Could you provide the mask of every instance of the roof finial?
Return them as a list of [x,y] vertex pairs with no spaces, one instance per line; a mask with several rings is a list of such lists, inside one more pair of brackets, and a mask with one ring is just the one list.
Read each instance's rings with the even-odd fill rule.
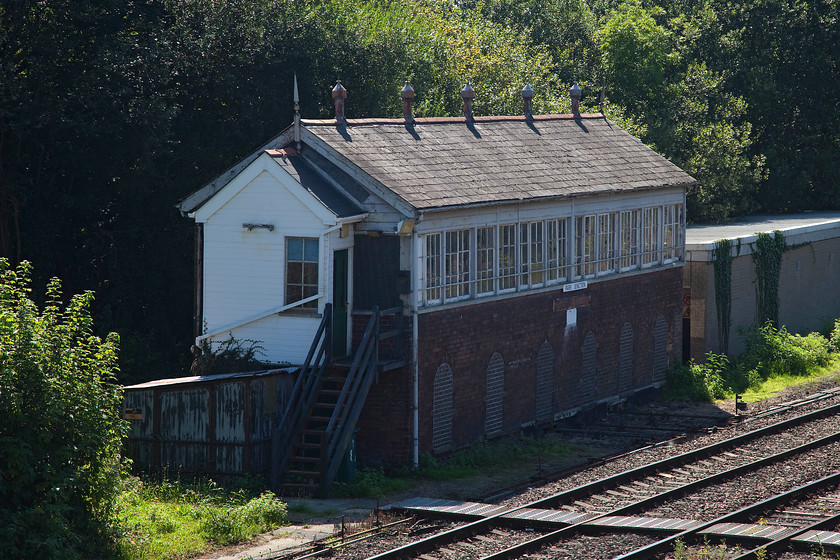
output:
[[523,111],[526,121],[533,121],[532,108],[532,100],[534,96],[534,91],[529,84],[526,84],[521,93],[523,100]]
[[472,110],[472,102],[475,96],[475,92],[468,80],[468,82],[461,91],[461,95],[464,101],[463,112],[464,119],[468,122],[474,122],[474,118]]
[[576,82],[575,82],[570,89],[571,105],[572,113],[576,116],[580,115],[579,111],[580,101],[582,93],[581,89]]
[[294,75],[293,101],[294,103],[294,137],[296,145],[296,149],[300,151],[300,124],[301,120],[300,109],[300,103],[297,78],[296,73]]
[[347,91],[341,83],[341,79],[337,79],[336,85],[332,90],[332,95],[335,105],[335,118],[338,125],[346,125],[347,121],[344,112],[345,100],[347,96]]
[[415,93],[408,80],[406,80],[405,85],[400,94],[403,101],[403,109],[405,122],[408,124],[414,124],[414,119],[412,115],[412,104],[415,97]]

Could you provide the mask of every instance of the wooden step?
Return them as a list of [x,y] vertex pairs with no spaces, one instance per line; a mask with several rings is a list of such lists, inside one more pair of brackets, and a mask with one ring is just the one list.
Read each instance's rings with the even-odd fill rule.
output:
[[322,459],[320,455],[316,457],[312,456],[300,455],[290,455],[287,460],[287,464],[296,464],[300,463],[315,464],[320,463]]
[[299,470],[293,469],[289,469],[286,474],[289,476],[295,476],[303,478],[319,479],[321,474],[319,471]]

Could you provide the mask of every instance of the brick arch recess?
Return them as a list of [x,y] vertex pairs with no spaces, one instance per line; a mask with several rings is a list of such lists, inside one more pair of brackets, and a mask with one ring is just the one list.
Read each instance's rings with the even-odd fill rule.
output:
[[618,389],[619,393],[627,392],[633,388],[633,355],[634,351],[633,346],[634,342],[632,325],[627,321],[623,326],[621,331],[618,366]]
[[434,379],[432,421],[433,437],[433,451],[448,449],[452,444],[453,420],[453,372],[450,366],[444,363],[437,369]]
[[504,395],[505,365],[501,355],[497,352],[494,352],[487,367],[487,385],[485,397],[485,435],[490,436],[502,432],[503,428],[504,414]]
[[595,401],[597,396],[597,341],[594,332],[589,331],[585,336],[583,345],[580,381],[580,392],[581,404],[584,405]]
[[664,381],[666,377],[667,361],[667,341],[668,327],[666,319],[663,315],[659,315],[656,321],[654,329],[653,346],[653,359],[652,382],[660,382]]
[[540,347],[537,357],[537,367],[535,389],[535,418],[538,425],[549,421],[553,419],[553,398],[554,364],[555,354],[551,345],[548,341],[544,341]]

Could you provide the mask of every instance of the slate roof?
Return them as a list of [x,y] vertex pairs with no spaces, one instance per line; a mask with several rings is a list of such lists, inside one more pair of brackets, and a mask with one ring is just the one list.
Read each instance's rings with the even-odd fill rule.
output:
[[[336,215],[341,218],[356,216],[366,213],[360,204],[365,198],[356,200],[335,188],[324,176],[322,172],[334,180],[341,183],[345,190],[357,194],[365,191],[358,183],[327,160],[319,155],[310,152],[306,157],[291,150],[266,150],[267,154],[316,198]],[[309,161],[311,157],[315,162]]]
[[476,122],[468,124],[461,118],[437,118],[417,119],[414,127],[406,126],[402,119],[351,119],[347,127],[336,126],[335,121],[303,121],[304,128],[366,174],[419,210],[498,202],[568,197],[687,186],[695,182],[691,176],[600,115],[540,115],[530,123],[522,117],[476,117]]

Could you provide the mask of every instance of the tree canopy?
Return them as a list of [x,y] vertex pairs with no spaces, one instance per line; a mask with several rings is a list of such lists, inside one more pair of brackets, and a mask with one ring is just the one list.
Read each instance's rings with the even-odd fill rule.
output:
[[297,73],[305,118],[331,115],[330,88],[339,77],[349,90],[348,118],[401,115],[399,91],[407,78],[417,91],[416,113],[425,116],[460,114],[460,88],[469,80],[476,91],[475,114],[515,114],[521,110],[520,90],[527,82],[535,89],[534,112],[568,112],[568,88],[577,81],[584,90],[584,106],[608,115],[699,179],[698,188],[688,194],[688,219],[696,221],[718,220],[756,211],[782,212],[840,207],[840,188],[834,172],[840,162],[840,108],[837,96],[840,33],[837,0],[750,0],[734,3],[717,0],[415,0],[407,2],[363,0],[113,0],[0,2],[0,254],[15,262],[32,260],[39,282],[56,275],[72,293],[92,288],[98,294],[93,310],[98,329],[122,332],[122,380],[139,381],[186,371],[190,357],[193,245],[191,223],[177,214],[174,204],[292,122],[292,78]]

